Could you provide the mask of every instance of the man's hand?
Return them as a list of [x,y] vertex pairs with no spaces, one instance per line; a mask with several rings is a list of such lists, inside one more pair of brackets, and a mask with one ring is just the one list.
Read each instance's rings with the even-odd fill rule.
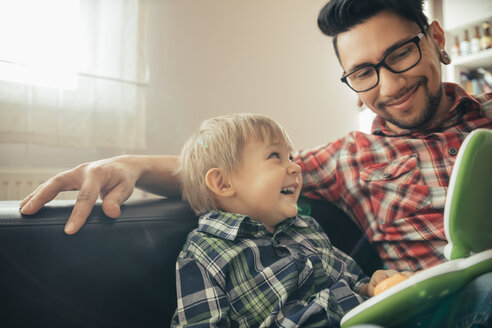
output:
[[398,271],[390,269],[391,270],[379,270],[375,271],[371,278],[370,283],[366,284],[360,289],[359,294],[370,297],[374,296],[374,289],[378,283],[390,277],[400,273],[407,276],[411,276],[413,273],[409,271],[398,272]]
[[85,222],[99,196],[102,198],[102,207],[104,212],[108,217],[117,218],[121,213],[120,208],[121,204],[131,196],[138,178],[139,178],[140,172],[131,162],[127,156],[122,156],[84,164],[78,166],[73,169],[60,173],[46,181],[20,203],[21,213],[27,215],[31,215],[39,211],[45,204],[53,199],[62,191],[79,190],[75,205],[65,227],[66,234],[75,234]]

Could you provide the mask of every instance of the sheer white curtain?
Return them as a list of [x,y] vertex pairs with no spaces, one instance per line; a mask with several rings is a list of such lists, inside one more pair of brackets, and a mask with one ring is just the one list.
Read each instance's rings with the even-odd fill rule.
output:
[[145,0],[0,0],[0,143],[38,144],[52,146],[115,148],[136,149],[145,147],[145,89],[147,84]]

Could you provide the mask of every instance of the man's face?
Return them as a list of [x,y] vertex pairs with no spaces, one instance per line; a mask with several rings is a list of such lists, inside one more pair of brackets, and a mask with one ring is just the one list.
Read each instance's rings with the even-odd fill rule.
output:
[[[380,68],[378,85],[372,89],[358,94],[361,101],[379,116],[386,120],[389,128],[396,132],[405,129],[416,129],[425,127],[436,115],[434,114],[443,112],[441,74],[441,70],[438,49],[444,49],[444,34],[438,23],[433,22],[419,44],[423,56],[416,66],[403,73],[393,73],[383,67]],[[337,42],[340,61],[345,73],[349,73],[362,64],[378,64],[391,48],[409,40],[417,35],[421,31],[417,24],[403,19],[391,12],[380,13],[366,21],[337,36]]]

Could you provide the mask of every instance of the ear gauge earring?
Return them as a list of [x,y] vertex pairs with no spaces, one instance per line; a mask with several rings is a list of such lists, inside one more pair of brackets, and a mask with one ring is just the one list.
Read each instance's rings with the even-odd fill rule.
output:
[[440,60],[443,64],[447,65],[450,64],[451,60],[451,59],[447,52],[443,49],[441,49],[440,52]]

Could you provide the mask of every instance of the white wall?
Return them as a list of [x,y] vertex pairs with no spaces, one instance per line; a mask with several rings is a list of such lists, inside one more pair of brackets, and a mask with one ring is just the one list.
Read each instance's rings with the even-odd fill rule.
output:
[[[443,12],[443,27],[446,29],[452,29],[467,24],[472,21],[479,20],[483,18],[489,18],[492,12],[492,1],[488,0],[442,0]],[[454,40],[447,40],[448,43]],[[472,36],[473,31],[470,31]]]
[[[316,23],[317,15],[325,0],[253,0],[243,1],[221,0],[148,0],[149,62],[151,76],[147,99],[147,149],[137,153],[156,154],[177,154],[188,134],[205,118],[225,113],[251,111],[265,114],[281,122],[287,129],[296,147],[303,148],[329,142],[357,128],[358,121],[355,95],[339,81],[342,71],[334,54],[330,39],[319,32]],[[79,163],[134,151],[100,149],[62,149],[29,145],[0,145],[0,166],[19,167],[71,167]]]

